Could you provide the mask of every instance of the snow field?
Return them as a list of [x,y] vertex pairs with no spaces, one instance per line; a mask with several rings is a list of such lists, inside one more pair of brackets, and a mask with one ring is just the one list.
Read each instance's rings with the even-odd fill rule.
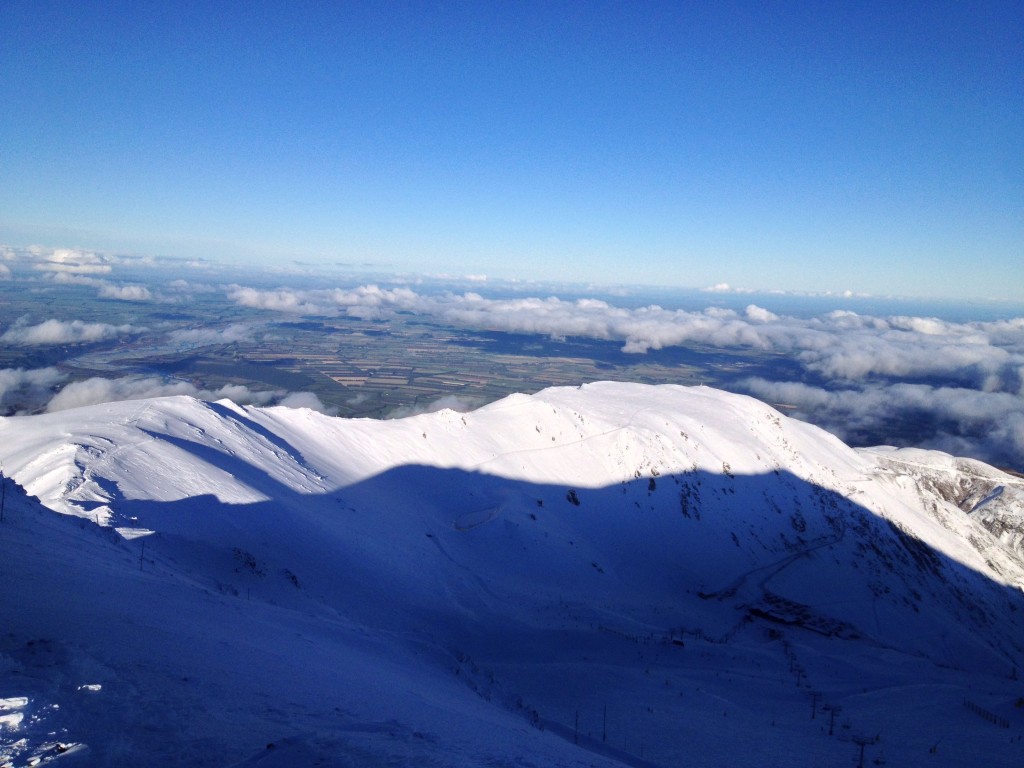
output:
[[[893,765],[922,764],[935,744],[942,765],[1014,764],[1024,726],[1014,669],[1021,661],[1021,564],[1014,551],[935,490],[925,470],[909,480],[873,453],[852,451],[821,431],[788,419],[755,401],[702,388],[599,384],[506,399],[466,415],[450,411],[391,422],[338,420],[303,410],[249,408],[177,398],[113,404],[46,416],[0,420],[0,457],[6,470],[59,515],[14,492],[1,528],[0,699],[27,703],[1,712],[0,755],[14,765],[58,759],[84,764],[331,765],[854,765],[859,750]],[[54,734],[75,753],[46,752]],[[128,540],[109,526],[154,533]],[[979,708],[1008,722],[1004,729],[975,714]]]

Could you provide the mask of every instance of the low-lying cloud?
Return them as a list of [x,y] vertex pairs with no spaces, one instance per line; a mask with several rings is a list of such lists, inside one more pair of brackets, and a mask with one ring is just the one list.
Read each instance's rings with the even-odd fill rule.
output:
[[54,389],[68,377],[53,366],[35,369],[15,368],[0,369],[0,411],[22,411],[26,404],[45,403],[53,396]]
[[236,323],[223,328],[205,328],[183,329],[173,331],[168,334],[168,339],[174,343],[189,347],[194,347],[245,342],[250,342],[254,340],[256,326],[250,324]]
[[85,275],[108,274],[113,270],[108,258],[94,252],[67,248],[59,248],[49,252],[39,249],[28,249],[29,253],[36,258],[35,268],[42,271]]
[[405,288],[387,290],[372,285],[350,290],[307,291],[283,288],[271,291],[231,285],[228,298],[243,306],[289,313],[315,315],[380,316],[388,311],[409,310],[467,328],[542,335],[554,338],[578,337],[622,342],[622,351],[638,354],[669,347],[700,344],[729,348],[737,347],[788,354],[809,372],[835,382],[855,382],[873,377],[900,378],[944,377],[971,387],[1024,394],[1024,318],[990,322],[953,323],[939,319],[901,316],[877,317],[842,310],[811,318],[783,317],[753,303],[742,312],[714,307],[699,311],[671,310],[655,305],[636,308],[618,307],[597,299],[562,300],[556,297],[540,298],[489,299],[476,293],[424,295]]
[[42,277],[52,282],[63,285],[82,285],[100,288],[104,287],[110,284],[107,280],[90,276],[65,272],[49,272]]
[[50,319],[31,326],[26,321],[20,321],[0,335],[0,343],[28,346],[33,345],[49,345],[96,342],[144,331],[146,329],[128,324],[116,325],[94,322],[85,322],[80,320],[66,321]]
[[240,405],[255,405],[260,406],[278,404],[290,407],[302,407],[330,413],[315,394],[307,392],[290,393],[278,390],[263,391],[251,389],[243,385],[228,385],[215,389],[199,388],[189,382],[165,379],[161,377],[140,375],[111,378],[96,377],[70,383],[65,386],[46,403],[45,410],[50,413],[99,403],[182,395],[210,401],[228,399]]
[[265,290],[231,284],[226,291],[228,298],[241,306],[299,315],[322,316],[344,315],[354,317],[376,317],[388,309],[414,309],[423,297],[406,288],[383,289],[375,285],[362,286],[354,289],[324,289],[304,290],[285,288]]
[[446,395],[425,404],[419,405],[398,406],[387,414],[386,418],[394,419],[436,412],[447,409],[462,413],[468,412],[480,407],[485,404],[486,400],[480,397],[455,395]]
[[1003,392],[987,392],[964,388],[905,383],[872,384],[860,388],[831,390],[795,382],[782,382],[753,378],[740,382],[740,388],[764,401],[784,406],[791,415],[816,424],[854,445],[869,445],[893,439],[895,425],[900,425],[904,438],[892,440],[899,445],[932,448],[958,455],[973,456],[1001,466],[1024,469],[1024,401],[1019,395]]
[[227,399],[242,405],[279,405],[292,408],[306,408],[334,416],[338,409],[325,406],[316,394],[309,392],[291,392],[280,390],[255,390],[243,385],[227,385],[214,389],[200,388],[189,382],[154,376],[134,375],[112,378],[95,377],[68,383],[69,375],[52,366],[38,369],[12,368],[0,369],[0,415],[53,412],[108,402],[180,395],[211,401]]
[[330,415],[335,415],[339,409],[332,407],[326,407],[316,394],[308,391],[306,392],[296,392],[290,393],[280,399],[277,403],[277,405],[290,408],[304,408]]
[[153,299],[153,295],[149,289],[141,285],[133,284],[123,285],[108,284],[100,286],[98,294],[99,298],[105,298],[126,301],[148,301]]

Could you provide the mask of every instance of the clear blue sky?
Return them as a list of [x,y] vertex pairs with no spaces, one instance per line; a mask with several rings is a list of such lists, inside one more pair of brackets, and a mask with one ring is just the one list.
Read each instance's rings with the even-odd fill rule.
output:
[[0,242],[278,263],[298,260],[371,264],[390,270],[696,286],[725,282],[737,287],[1024,299],[1024,4],[1018,2],[670,2],[576,3],[68,2],[0,1]]

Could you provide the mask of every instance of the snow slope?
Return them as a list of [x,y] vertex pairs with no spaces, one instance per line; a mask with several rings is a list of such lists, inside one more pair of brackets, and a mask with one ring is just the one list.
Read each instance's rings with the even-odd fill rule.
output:
[[46,507],[10,488],[0,540],[4,568],[0,613],[0,758],[21,766],[34,756],[85,764],[324,765],[850,765],[862,746],[872,758],[910,765],[940,756],[942,765],[1012,764],[1024,729],[1017,670],[1024,659],[1024,570],[1018,542],[980,514],[997,509],[1002,520],[1021,515],[1021,480],[936,453],[851,449],[821,430],[785,417],[755,400],[704,388],[603,383],[508,398],[466,415],[448,411],[389,422],[333,419],[314,412],[172,398],[116,403],[0,422],[0,460],[6,474]]
[[954,457],[935,451],[905,448],[878,447],[864,450],[865,454],[872,456],[879,465],[914,481],[924,496],[940,498],[953,503],[982,525],[1019,556],[1024,556],[1024,479],[1007,474],[976,460]]

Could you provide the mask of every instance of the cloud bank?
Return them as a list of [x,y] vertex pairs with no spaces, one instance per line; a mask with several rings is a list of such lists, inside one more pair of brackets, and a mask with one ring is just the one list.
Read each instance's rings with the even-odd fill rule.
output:
[[433,413],[447,409],[462,413],[466,413],[482,406],[486,402],[484,398],[470,396],[450,395],[445,395],[426,404],[422,405],[399,406],[389,412],[385,418],[395,419],[424,414]]
[[33,345],[49,345],[94,342],[106,340],[143,331],[147,329],[127,324],[115,325],[77,320],[67,321],[49,319],[33,326],[20,321],[0,335],[0,343],[28,346]]
[[254,340],[255,326],[248,324],[236,323],[223,328],[206,328],[182,329],[173,331],[168,334],[168,339],[173,342],[185,346],[203,346],[244,342],[250,342]]
[[226,385],[217,389],[203,389],[184,381],[167,380],[161,377],[140,375],[115,378],[96,377],[68,384],[49,399],[45,407],[46,412],[55,412],[107,402],[182,395],[210,401],[228,399],[241,405],[266,405],[277,404],[289,407],[302,407],[330,413],[315,394],[307,392],[288,393],[278,390],[264,391],[254,390],[242,385]]
[[109,259],[93,252],[66,248],[59,248],[48,253],[42,249],[32,248],[27,250],[36,260],[35,268],[42,271],[61,273],[85,275],[108,274],[113,270]]
[[131,284],[129,285],[121,285],[108,284],[100,286],[98,294],[99,298],[106,298],[127,301],[148,301],[153,298],[153,294],[144,286]]
[[741,382],[741,388],[760,399],[794,408],[791,415],[817,424],[848,442],[861,445],[885,442],[884,436],[893,434],[893,424],[900,424],[909,436],[895,442],[899,445],[931,448],[959,455],[983,457],[988,462],[1011,468],[1021,468],[1024,457],[1024,402],[1019,395],[1002,392],[987,392],[963,388],[903,383],[869,385],[862,388],[831,390],[795,382],[775,382],[755,377]]
[[211,401],[227,399],[239,404],[266,405],[278,405],[294,408],[307,408],[331,415],[336,413],[338,409],[326,407],[313,392],[288,392],[279,390],[261,391],[240,385],[226,385],[217,389],[203,389],[184,381],[169,380],[161,377],[136,375],[113,378],[95,377],[65,384],[70,376],[54,367],[35,369],[13,368],[0,369],[0,411],[10,414],[60,411],[108,402],[178,395],[184,395]]
[[43,403],[51,398],[55,387],[67,380],[67,376],[53,367],[36,369],[12,368],[0,369],[0,408],[4,411],[22,409],[26,403]]
[[475,293],[423,295],[406,288],[387,290],[372,285],[350,290],[261,290],[234,285],[229,288],[228,297],[242,306],[296,314],[377,317],[394,310],[412,311],[467,328],[542,335],[557,338],[578,337],[622,342],[624,352],[638,354],[669,347],[701,344],[727,348],[747,348],[789,355],[809,372],[837,382],[860,381],[874,376],[891,378],[944,377],[988,391],[1011,391],[1024,395],[1024,317],[994,322],[955,323],[933,318],[899,316],[879,317],[839,311],[812,318],[781,317],[752,303],[742,312],[713,307],[698,312],[666,309],[656,305],[624,309],[596,299],[563,300],[555,297],[539,298],[489,299]]
[[406,309],[415,310],[423,298],[408,288],[383,289],[375,285],[362,286],[354,289],[329,289],[303,290],[284,288],[273,290],[264,290],[232,284],[226,292],[229,299],[240,306],[299,315],[329,316],[340,315],[355,317],[379,317],[386,309]]

